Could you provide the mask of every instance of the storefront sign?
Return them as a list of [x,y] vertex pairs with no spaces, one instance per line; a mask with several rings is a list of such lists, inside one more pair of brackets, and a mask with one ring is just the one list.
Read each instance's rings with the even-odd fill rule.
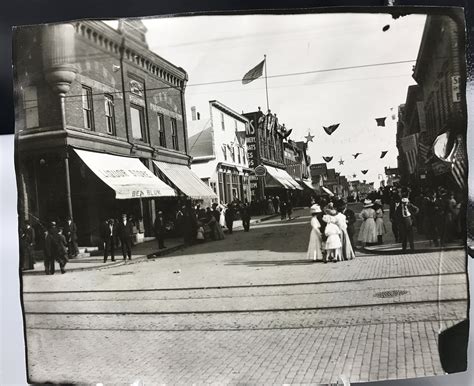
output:
[[253,125],[251,121],[246,127],[246,140],[248,160],[248,164],[249,168],[255,168],[257,165],[257,152],[255,127]]
[[260,165],[255,168],[255,175],[258,177],[264,177],[266,174],[266,170],[265,166],[261,165]]
[[459,102],[461,101],[460,82],[460,76],[458,75],[451,77],[452,88],[452,92],[453,102]]

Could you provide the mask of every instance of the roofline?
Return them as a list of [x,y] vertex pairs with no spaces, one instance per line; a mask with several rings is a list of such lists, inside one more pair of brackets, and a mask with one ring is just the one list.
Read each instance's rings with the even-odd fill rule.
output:
[[231,115],[240,120],[244,123],[249,123],[249,121],[246,117],[241,114],[238,113],[234,110],[220,102],[216,100],[212,100],[208,102],[210,106],[213,106]]

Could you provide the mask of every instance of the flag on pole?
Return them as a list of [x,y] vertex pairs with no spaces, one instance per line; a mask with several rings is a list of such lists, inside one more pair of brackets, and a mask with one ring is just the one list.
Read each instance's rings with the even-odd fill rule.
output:
[[465,188],[466,184],[467,170],[467,159],[465,150],[464,143],[462,136],[457,136],[456,151],[454,156],[454,160],[452,164],[452,172],[454,179],[458,185],[461,189]]
[[407,161],[408,170],[409,174],[414,174],[416,169],[417,162],[418,148],[417,144],[418,134],[414,134],[401,138],[401,145]]
[[247,72],[244,76],[242,80],[242,84],[247,84],[258,78],[262,76],[265,62],[265,59],[258,64],[253,68]]

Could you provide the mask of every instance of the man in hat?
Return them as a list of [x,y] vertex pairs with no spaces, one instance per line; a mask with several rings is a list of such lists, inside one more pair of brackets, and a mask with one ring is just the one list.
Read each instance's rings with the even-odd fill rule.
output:
[[165,220],[163,214],[164,213],[160,210],[157,214],[154,224],[154,229],[156,238],[158,242],[158,248],[161,249],[166,248],[164,244],[165,232],[166,234]]
[[69,258],[78,256],[79,250],[78,252],[77,233],[77,227],[71,217],[68,217],[68,218],[64,226],[64,235],[66,239],[68,246],[68,256]]
[[115,247],[117,236],[117,225],[114,220],[115,219],[111,218],[104,222],[101,229],[101,235],[103,240],[104,252],[104,258],[103,262],[105,263],[108,258],[108,253],[110,250],[111,261],[115,261]]
[[414,235],[413,228],[414,218],[419,211],[418,207],[410,203],[408,197],[403,197],[400,204],[395,211],[395,220],[398,224],[398,229],[400,234],[400,238],[402,243],[402,251],[405,252],[407,247],[407,241],[409,242],[411,251],[414,252]]
[[55,261],[58,256],[58,252],[57,243],[55,239],[58,232],[55,221],[52,221],[49,225],[49,227],[45,234],[44,247],[44,259],[45,271],[46,275],[54,275],[55,271]]
[[126,260],[128,255],[128,260],[131,260],[131,249],[132,245],[133,227],[133,222],[128,218],[126,214],[123,214],[121,220],[118,225],[118,236],[120,240],[122,248],[123,259]]
[[34,257],[35,235],[35,231],[31,226],[30,221],[26,220],[20,236],[21,265],[22,270],[29,270],[34,269],[35,260]]

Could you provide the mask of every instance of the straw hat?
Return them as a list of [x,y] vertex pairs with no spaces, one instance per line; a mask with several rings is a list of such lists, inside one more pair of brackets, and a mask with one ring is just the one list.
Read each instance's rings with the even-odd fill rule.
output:
[[371,200],[367,199],[364,202],[364,208],[372,207],[373,206],[373,202]]
[[319,205],[317,204],[315,204],[310,207],[310,213],[313,214],[321,213],[321,209]]
[[409,201],[410,200],[406,197],[403,197],[401,200],[402,203],[408,203]]

